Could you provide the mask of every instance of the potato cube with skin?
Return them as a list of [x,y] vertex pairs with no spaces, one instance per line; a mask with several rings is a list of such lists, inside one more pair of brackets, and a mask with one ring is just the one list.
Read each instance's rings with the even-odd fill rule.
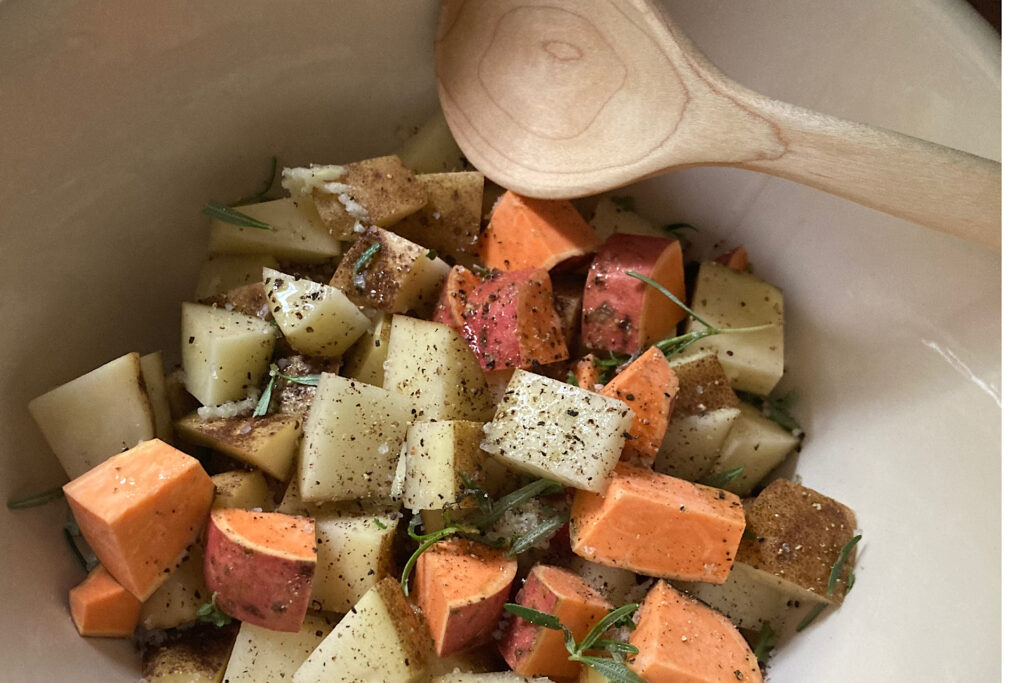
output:
[[718,459],[712,469],[711,474],[731,472],[743,468],[737,476],[721,487],[743,497],[747,495],[799,444],[799,438],[763,415],[757,408],[744,402],[739,402],[740,413],[723,443]]
[[270,302],[270,311],[291,347],[300,353],[316,357],[339,357],[370,327],[370,321],[348,298],[340,289],[308,280],[298,279],[266,267],[263,272],[263,282],[267,298]]
[[391,231],[421,245],[453,258],[458,264],[469,266],[478,260],[478,244],[481,222],[484,181],[483,173],[474,172],[423,174],[416,177],[427,193],[427,203],[418,211],[393,225]]
[[273,320],[270,303],[262,281],[243,285],[221,294],[217,294],[199,301],[199,303],[231,311],[239,312],[269,322]]
[[466,493],[461,473],[473,480],[481,478],[484,459],[488,457],[479,447],[483,436],[482,423],[465,421],[445,421],[433,422],[419,421],[412,424],[407,435],[407,450],[405,464],[405,483],[402,497],[403,505],[411,510],[438,509],[457,503]]
[[212,508],[268,509],[272,507],[272,497],[263,474],[258,471],[237,470],[216,474],[212,476],[215,487],[215,495]]
[[439,109],[434,115],[417,128],[416,132],[403,142],[396,153],[406,167],[418,174],[424,174],[461,171],[468,169],[468,162],[453,137],[443,113]]
[[241,313],[185,302],[182,307],[182,361],[185,374],[185,385],[189,392],[206,406],[218,405],[243,398],[250,389],[257,386],[267,372],[275,341],[275,331],[273,326],[261,320]]
[[316,683],[327,680],[339,683],[362,683],[373,680],[386,681],[390,683],[413,683],[425,676],[431,645],[429,636],[422,622],[408,603],[397,581],[391,577],[386,577],[367,592],[311,654],[293,675],[293,683]]
[[392,320],[387,359],[385,363],[383,388],[409,397],[417,412],[417,420],[460,420],[483,421],[493,416],[493,404],[484,374],[466,341],[453,330],[443,324],[396,315]]
[[577,555],[573,555],[568,562],[569,569],[580,575],[583,580],[606,599],[610,603],[617,606],[629,603],[631,596],[635,591],[637,584],[637,576],[634,572],[589,561]]
[[219,683],[224,680],[225,668],[231,655],[238,627],[234,623],[220,627],[204,624],[198,624],[180,632],[169,633],[168,638],[157,645],[143,646],[142,670],[143,680],[147,683]]
[[203,571],[203,544],[197,541],[188,547],[184,558],[159,587],[142,605],[139,623],[142,628],[149,630],[158,630],[174,628],[195,620],[200,606],[211,599],[210,592],[206,587]]
[[197,414],[191,414],[175,423],[176,430],[187,441],[212,448],[217,451],[258,468],[281,481],[287,480],[293,465],[302,427],[301,418],[290,415],[273,414],[262,417],[232,417],[205,421]]
[[358,381],[375,386],[383,386],[384,374],[384,365],[388,352],[392,317],[387,314],[380,314],[372,321],[370,329],[358,339],[345,355],[344,366],[340,374]]
[[601,492],[607,487],[609,477],[621,453],[635,414],[622,401],[599,395],[559,381],[516,369],[492,421],[484,426],[485,438],[480,447],[513,469],[551,479],[565,485],[588,491]]
[[628,210],[619,205],[609,197],[605,196],[598,201],[595,207],[593,216],[589,222],[597,235],[603,242],[613,234],[620,233],[658,237],[672,237],[666,230],[654,226],[650,221],[633,211]]
[[277,259],[267,254],[253,254],[251,255],[235,255],[213,256],[203,263],[197,281],[195,300],[202,300],[219,294],[223,294],[243,285],[261,282],[263,269],[267,267],[276,269],[279,265]]
[[298,632],[292,633],[270,630],[246,623],[241,624],[224,675],[224,681],[232,683],[265,683],[269,681],[290,681],[293,674],[336,624],[336,620],[322,615],[308,613]]
[[117,453],[155,436],[154,416],[147,393],[139,354],[133,351],[28,402],[28,409],[68,476],[73,479],[85,473]]
[[[742,273],[714,262],[705,262],[701,264],[693,294],[692,305],[694,312],[712,325],[722,329],[769,325],[767,329],[749,333],[721,334],[706,337],[688,347],[684,354],[694,355],[707,351],[715,352],[734,389],[769,395],[783,374],[783,295],[779,289],[748,273]],[[705,329],[702,324],[691,318],[686,325],[687,332]]]
[[312,199],[306,197],[282,199],[236,207],[238,212],[273,226],[270,230],[236,225],[212,219],[209,250],[212,255],[251,255],[272,256],[278,259],[306,263],[326,262],[342,254],[341,245],[328,232],[320,218]]
[[389,313],[403,313],[414,310],[426,315],[431,311],[450,268],[443,260],[430,254],[429,250],[395,234],[374,226],[362,233],[343,258],[329,284],[344,291],[351,301],[360,306],[373,308]]
[[354,500],[362,498],[387,499],[390,495],[398,457],[409,426],[414,416],[413,401],[407,396],[329,374],[323,373],[305,427],[305,434],[300,450],[298,470],[300,492],[302,500],[316,502]]
[[348,611],[375,584],[390,574],[393,561],[393,546],[398,522],[397,517],[385,514],[364,514],[360,515],[320,515],[316,517],[317,566],[313,580],[312,604],[318,609],[341,613]]
[[154,421],[154,435],[164,441],[170,441],[173,437],[173,424],[166,386],[162,353],[158,351],[140,357],[140,366]]

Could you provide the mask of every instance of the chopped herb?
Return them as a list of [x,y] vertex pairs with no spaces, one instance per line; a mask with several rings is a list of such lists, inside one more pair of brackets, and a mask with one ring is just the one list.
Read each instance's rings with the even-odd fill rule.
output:
[[252,416],[255,417],[262,417],[267,415],[269,410],[274,386],[277,374],[272,368],[268,383],[260,397],[254,410]]
[[355,263],[353,267],[353,275],[357,275],[368,266],[373,257],[378,253],[381,248],[380,243],[374,243],[364,251]]
[[739,467],[722,472],[712,473],[699,482],[704,485],[718,488],[722,488],[742,475],[744,471],[744,465]]
[[685,222],[675,222],[663,226],[663,230],[674,233],[684,230],[692,230],[699,233],[699,229],[693,224]]
[[215,201],[209,201],[202,211],[203,214],[220,221],[242,227],[246,227],[270,230],[274,229],[271,225],[242,213],[236,209]]
[[479,487],[477,483],[464,472],[459,471],[458,475],[466,491],[474,500],[478,509],[484,511],[490,511],[492,508],[492,502],[487,491]]
[[634,197],[630,196],[612,196],[608,199],[619,208],[623,210],[635,213],[636,211],[636,202]]
[[845,544],[840,551],[839,556],[832,568],[829,577],[827,585],[826,595],[832,596],[839,580],[842,569],[850,553],[856,545],[862,539],[862,535],[856,535]]
[[59,487],[32,495],[16,499],[11,499],[7,501],[7,508],[13,510],[30,508],[40,506],[64,496],[63,489]]
[[573,371],[569,370],[566,377],[566,383],[576,387],[579,387],[578,379]]
[[739,398],[760,408],[763,415],[774,422],[787,431],[794,433],[803,431],[800,425],[790,412],[797,398],[796,391],[791,391],[780,397],[769,397],[743,391],[735,392]]
[[516,538],[506,552],[507,556],[515,556],[551,538],[569,519],[569,513],[563,513],[545,520],[525,534]]
[[769,622],[765,622],[759,633],[757,642],[753,650],[753,653],[759,662],[764,662],[775,645],[776,635]]
[[749,528],[745,528],[742,534],[742,540],[757,540],[757,536]]
[[218,627],[223,627],[231,622],[232,618],[221,610],[217,604],[217,592],[213,592],[210,601],[201,605],[197,610],[196,615],[197,621],[207,623],[211,623]]
[[289,382],[302,385],[311,386],[318,386],[320,381],[321,375],[320,373],[295,376],[286,375],[281,373],[275,372],[276,376]]
[[429,249],[426,254],[426,258],[432,260],[433,260],[438,257],[437,256],[437,251],[433,249]]
[[852,570],[848,577],[847,582],[847,586],[846,590],[845,595],[847,595],[851,592],[855,582],[855,574]]
[[235,202],[234,206],[262,202],[269,200],[268,196],[273,187],[277,174],[278,160],[276,156],[271,156],[271,169],[269,175],[264,183],[262,190],[255,194],[242,198]]
[[389,527],[385,524],[380,520],[374,517],[373,521],[376,526],[381,530],[385,530]]
[[827,603],[818,603],[805,617],[796,628],[796,632],[801,632],[813,623],[818,616],[822,613],[827,606]]
[[613,683],[645,683],[646,679],[642,678],[630,669],[624,663],[601,657],[587,656],[579,656],[577,660],[593,669]]
[[90,571],[91,569],[87,560],[79,548],[74,535],[66,526],[63,530],[63,535],[74,556],[84,571]]

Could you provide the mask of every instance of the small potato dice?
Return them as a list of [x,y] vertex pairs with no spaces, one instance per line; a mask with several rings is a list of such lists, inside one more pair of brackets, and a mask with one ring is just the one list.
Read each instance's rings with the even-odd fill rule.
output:
[[301,431],[301,418],[287,415],[270,415],[262,417],[234,417],[204,421],[196,414],[192,414],[176,422],[176,430],[183,438],[196,444],[206,446],[258,468],[281,481],[287,480],[292,468]]
[[388,354],[392,317],[387,314],[380,314],[372,321],[370,329],[362,336],[356,342],[345,355],[342,375],[373,386],[383,386],[384,374],[384,364]]
[[799,443],[799,438],[764,416],[752,405],[740,401],[738,416],[723,443],[719,457],[712,469],[712,474],[729,472],[742,467],[742,472],[721,487],[741,496],[747,496]]
[[459,264],[467,266],[478,261],[478,244],[481,222],[484,180],[483,174],[478,172],[462,172],[458,173],[441,173],[418,175],[417,179],[427,192],[428,200],[423,208],[392,226],[391,231],[416,243],[451,257]]
[[480,447],[514,469],[554,480],[567,486],[601,493],[607,486],[609,476],[620,456],[634,417],[633,411],[621,401],[593,393],[556,380],[517,369],[511,379],[492,421],[484,426],[485,438]]
[[295,278],[266,267],[263,272],[263,282],[272,315],[292,348],[301,353],[316,357],[334,357],[342,355],[370,326],[370,321],[348,298],[340,289],[308,280]]
[[480,442],[483,437],[482,422],[452,421],[428,422],[414,422],[408,432],[405,465],[405,483],[402,500],[405,507],[415,510],[440,509],[446,505],[456,503],[465,493],[465,486],[460,477],[461,473],[474,480],[480,478],[484,460],[488,457],[480,448]]
[[625,209],[607,196],[601,198],[596,204],[593,216],[589,222],[597,235],[603,242],[613,234],[620,233],[658,237],[672,237],[666,230],[656,227],[647,219],[632,211]]
[[163,357],[161,352],[157,351],[140,357],[140,367],[154,420],[155,436],[165,441],[170,441],[173,437],[173,424],[167,388],[165,379]]
[[418,127],[415,133],[403,142],[396,153],[406,167],[418,174],[436,173],[466,170],[468,163],[452,134],[443,113],[439,109],[433,116]]
[[275,341],[275,328],[268,323],[242,313],[191,303],[184,303],[182,307],[182,358],[186,389],[204,405],[211,406],[242,399],[250,389],[256,387],[267,372]]
[[309,263],[325,262],[341,254],[341,246],[328,232],[323,224],[311,199],[307,197],[279,199],[235,208],[243,214],[271,225],[271,230],[239,226],[212,219],[209,250],[214,255],[232,254],[269,255],[282,260]]
[[213,475],[211,478],[215,486],[215,495],[212,508],[238,508],[251,510],[255,508],[272,509],[272,497],[265,478],[260,471],[234,470]]
[[[158,645],[144,646],[142,662],[142,678],[147,683],[221,683],[225,678],[225,667],[232,652],[238,627],[232,623],[219,628],[212,625],[199,624],[179,632],[169,632],[169,638]],[[241,680],[231,677],[231,681],[237,683]]]
[[201,542],[195,542],[187,548],[185,557],[177,567],[147,600],[143,602],[138,625],[147,630],[170,629],[194,621],[199,607],[210,600],[210,592],[206,587],[203,572],[203,547]]
[[367,591],[392,572],[393,548],[398,519],[384,513],[355,515],[341,514],[321,514],[316,516],[317,565],[313,580],[312,603],[320,609],[340,613],[348,611]]
[[279,267],[277,259],[267,254],[255,254],[251,255],[235,255],[213,256],[203,263],[197,281],[195,300],[202,300],[212,296],[225,293],[240,286],[261,282],[264,267],[275,268]]
[[290,633],[266,629],[247,623],[241,623],[223,680],[232,683],[265,683],[269,681],[290,681],[293,674],[336,624],[336,619],[310,613],[305,618],[298,632]]

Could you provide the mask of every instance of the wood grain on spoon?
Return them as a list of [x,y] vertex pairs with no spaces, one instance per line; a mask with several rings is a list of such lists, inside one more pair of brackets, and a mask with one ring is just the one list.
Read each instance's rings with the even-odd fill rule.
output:
[[1001,165],[997,162],[883,129],[845,121],[762,96],[728,79],[674,28],[656,5],[639,0],[444,0],[435,50],[436,70],[441,103],[454,136],[472,163],[496,182],[521,194],[543,198],[570,198],[598,193],[674,169],[715,164],[763,172],[796,181],[996,250],[1000,248]]

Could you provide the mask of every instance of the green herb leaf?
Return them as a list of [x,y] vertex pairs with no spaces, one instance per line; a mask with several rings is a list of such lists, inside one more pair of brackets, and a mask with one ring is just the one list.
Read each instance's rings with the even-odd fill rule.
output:
[[573,371],[569,370],[566,377],[566,383],[576,387],[579,387],[578,379]]
[[626,664],[608,658],[589,656],[581,656],[575,659],[588,666],[607,678],[613,683],[646,683],[646,680],[638,675],[626,666]]
[[580,643],[579,647],[579,651],[583,652],[590,649],[597,640],[609,629],[619,624],[625,620],[632,624],[630,617],[640,606],[636,603],[621,606],[611,611],[595,624]]
[[638,647],[626,642],[617,640],[599,639],[590,645],[589,649],[594,650],[604,650],[611,653],[632,654],[639,654]]
[[210,201],[202,210],[203,214],[220,221],[242,227],[247,227],[268,230],[274,229],[271,225],[242,213],[236,209],[215,201]]
[[530,499],[562,491],[565,487],[555,482],[544,479],[539,479],[504,496],[496,501],[488,512],[483,511],[472,518],[472,525],[482,529],[489,527],[495,522],[507,511],[521,504]]
[[278,160],[276,156],[271,156],[271,169],[262,189],[258,192],[238,200],[233,206],[256,203],[266,201],[269,199],[268,195],[272,189],[277,175]]
[[223,612],[216,603],[218,593],[214,591],[209,602],[203,604],[198,608],[196,613],[197,621],[207,623],[211,623],[218,627],[222,627],[232,622],[232,617]]
[[636,213],[636,205],[635,198],[631,196],[612,196],[608,199],[618,207],[623,210]]
[[386,530],[388,528],[386,524],[385,524],[380,520],[374,517],[373,521],[374,523],[377,527],[378,528],[382,530]]
[[429,249],[426,254],[426,258],[430,260],[433,260],[437,258],[437,251],[433,249]]
[[745,528],[741,536],[742,540],[752,540],[757,541],[757,536],[749,528]]
[[16,499],[11,499],[7,501],[7,508],[12,510],[21,509],[25,509],[40,506],[52,501],[63,497],[64,495],[61,486],[53,489],[48,490],[32,495]]
[[269,381],[259,399],[252,415],[254,417],[262,417],[268,414],[274,386],[277,374],[272,367],[270,374]]
[[663,226],[663,230],[673,233],[684,230],[692,230],[696,232],[700,232],[698,228],[692,224],[685,222],[675,222]]
[[66,526],[62,531],[65,539],[74,556],[84,571],[90,571],[87,560],[79,548],[72,532]]
[[827,603],[818,603],[805,617],[798,625],[795,632],[801,632],[813,623],[820,614],[824,611],[827,606]]
[[567,512],[547,519],[542,522],[525,534],[516,538],[506,552],[507,556],[515,556],[551,538],[569,519],[569,515]]
[[845,593],[848,597],[854,586],[855,580],[855,574],[852,570],[848,576],[847,583],[847,587]]
[[353,276],[357,275],[368,266],[375,255],[380,251],[381,247],[380,243],[374,243],[366,249],[356,261],[353,267]]
[[739,467],[722,472],[712,473],[698,483],[716,488],[722,488],[743,474],[744,466]]
[[862,539],[862,535],[856,535],[845,544],[840,551],[839,556],[832,568],[829,577],[827,585],[826,595],[832,596],[837,584],[844,565],[850,553],[856,545]]
[[503,608],[512,614],[521,618],[530,623],[553,630],[561,630],[563,627],[558,617],[538,610],[514,603],[506,603]]
[[737,397],[744,401],[760,408],[763,415],[774,422],[787,431],[792,432],[803,432],[802,428],[790,412],[797,398],[796,391],[791,391],[780,397],[768,397],[744,391],[736,391]]
[[757,642],[752,652],[760,663],[766,660],[770,652],[774,647],[776,635],[769,622],[765,622],[759,633]]
[[318,386],[321,377],[321,373],[296,376],[292,376],[279,373],[274,373],[280,378],[293,383],[302,385],[313,386]]
[[492,508],[492,503],[488,492],[482,488],[465,472],[459,470],[458,475],[467,494],[473,498],[478,510],[489,512]]

